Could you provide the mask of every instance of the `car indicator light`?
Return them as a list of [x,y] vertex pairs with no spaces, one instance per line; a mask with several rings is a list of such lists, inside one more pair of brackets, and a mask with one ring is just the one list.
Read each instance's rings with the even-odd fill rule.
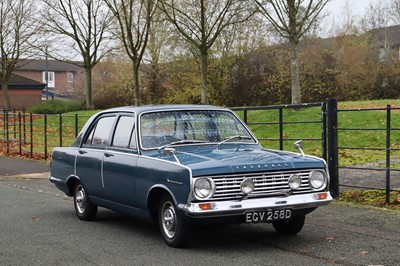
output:
[[317,200],[323,200],[327,199],[328,195],[328,193],[326,192],[321,192],[323,193],[319,193],[313,194],[313,198]]
[[213,204],[209,203],[200,203],[199,205],[200,209],[205,210],[212,210],[214,208]]

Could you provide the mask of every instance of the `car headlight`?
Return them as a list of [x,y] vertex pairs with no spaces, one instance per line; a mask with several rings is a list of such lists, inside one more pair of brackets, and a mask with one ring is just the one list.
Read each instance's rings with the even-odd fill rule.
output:
[[213,180],[209,178],[200,178],[196,180],[194,186],[194,193],[197,199],[203,200],[212,197],[215,191],[215,185]]
[[302,180],[300,176],[295,174],[293,175],[291,175],[288,182],[289,182],[289,186],[292,190],[296,190],[300,188],[301,186]]
[[327,184],[327,176],[325,172],[326,171],[319,170],[315,170],[310,173],[309,183],[311,187],[312,188],[316,190],[319,189],[324,189]]
[[254,186],[255,188],[254,182],[253,180],[249,178],[246,178],[242,181],[241,186],[241,191],[246,195],[247,195],[254,191]]

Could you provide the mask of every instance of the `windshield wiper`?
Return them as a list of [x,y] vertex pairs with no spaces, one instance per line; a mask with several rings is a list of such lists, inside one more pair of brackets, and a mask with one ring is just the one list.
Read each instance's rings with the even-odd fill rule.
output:
[[203,143],[205,143],[208,141],[201,140],[181,140],[173,142],[172,142],[168,144],[161,146],[158,148],[158,151],[165,149],[167,147],[176,145],[185,144]]
[[217,144],[217,148],[218,147],[222,144],[231,140],[236,139],[240,139],[238,140],[245,139],[252,139],[252,137],[239,135],[234,135],[232,136],[231,136],[223,140]]

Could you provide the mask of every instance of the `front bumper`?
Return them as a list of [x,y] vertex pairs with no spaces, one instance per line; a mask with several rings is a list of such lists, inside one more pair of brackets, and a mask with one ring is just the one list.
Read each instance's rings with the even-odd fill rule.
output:
[[288,208],[293,210],[310,209],[329,204],[333,199],[329,192],[318,192],[314,193],[299,195],[292,195],[285,197],[275,197],[265,198],[249,199],[237,200],[223,201],[207,202],[187,203],[183,208],[184,213],[189,217],[198,218],[219,217],[223,217],[243,215],[247,212],[252,211]]

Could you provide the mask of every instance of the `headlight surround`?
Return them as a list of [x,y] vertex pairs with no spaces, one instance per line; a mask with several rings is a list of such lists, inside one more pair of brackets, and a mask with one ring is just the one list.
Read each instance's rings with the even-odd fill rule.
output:
[[288,181],[289,183],[289,187],[293,190],[298,190],[301,186],[302,180],[300,176],[296,174],[292,175],[291,175]]
[[204,200],[209,198],[213,196],[215,191],[215,184],[213,180],[209,178],[200,178],[196,180],[194,184],[194,194],[196,198],[200,200]]
[[309,184],[312,189],[317,190],[323,189],[326,187],[327,183],[327,176],[324,170],[315,170],[310,173]]
[[255,187],[254,182],[253,180],[249,178],[245,178],[242,182],[240,188],[241,186],[241,191],[246,195],[251,194],[249,193],[253,192]]

